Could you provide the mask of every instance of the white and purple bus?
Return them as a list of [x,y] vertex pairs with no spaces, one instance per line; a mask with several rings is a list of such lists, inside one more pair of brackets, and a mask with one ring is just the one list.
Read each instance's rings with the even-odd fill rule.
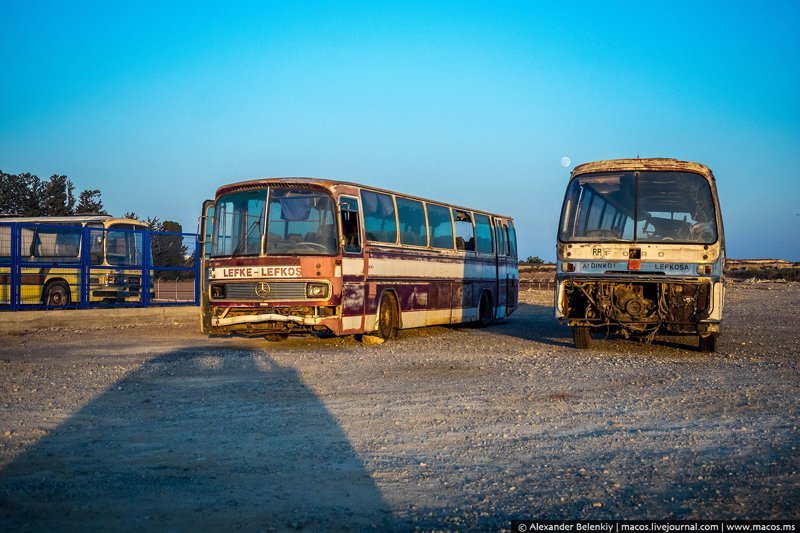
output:
[[237,334],[279,340],[291,334],[367,334],[385,339],[396,336],[398,329],[471,322],[483,325],[510,315],[518,305],[518,273],[515,229],[512,218],[357,184],[310,178],[269,178],[220,186],[214,200],[205,201],[200,231],[203,241],[202,330],[209,334]]

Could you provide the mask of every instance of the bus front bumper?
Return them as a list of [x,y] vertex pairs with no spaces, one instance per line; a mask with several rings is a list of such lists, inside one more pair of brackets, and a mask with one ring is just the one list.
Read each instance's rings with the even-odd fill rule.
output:
[[[107,298],[118,299],[139,298],[141,294],[140,290],[137,288],[116,288],[107,286],[97,289],[93,289],[91,292],[91,296],[95,298]],[[155,291],[151,289],[150,294],[151,299],[155,297]]]
[[303,325],[314,326],[322,324],[323,320],[330,317],[319,317],[286,315],[271,313],[263,313],[261,314],[245,315],[229,317],[225,317],[211,316],[211,325],[214,327],[219,327],[251,323],[278,322],[292,322]]

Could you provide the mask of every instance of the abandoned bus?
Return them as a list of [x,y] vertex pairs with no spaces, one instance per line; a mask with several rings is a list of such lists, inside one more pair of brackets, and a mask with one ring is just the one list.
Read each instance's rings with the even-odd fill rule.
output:
[[[81,266],[83,259],[92,273],[89,277],[89,302],[140,301],[141,268],[132,270],[128,267],[142,265],[142,240],[139,231],[147,229],[147,225],[141,221],[101,215],[52,217],[0,217],[0,258],[10,260],[12,253],[12,227],[19,226],[19,259],[22,265],[20,276],[20,304],[41,304],[51,307],[66,307],[80,300]],[[10,301],[11,287],[11,274],[5,271],[0,277],[0,301]],[[83,246],[85,228],[89,229],[89,248],[85,257]]]
[[204,236],[202,306],[202,328],[205,333],[261,336],[277,341],[291,334],[366,334],[385,339],[396,335],[399,329],[430,325],[475,322],[483,325],[511,314],[517,306],[518,275],[515,229],[511,218],[356,184],[306,178],[275,178],[236,183],[218,188],[215,201],[206,201],[199,233]]
[[580,165],[573,170],[563,204],[557,244],[557,289],[555,299],[556,318],[572,327],[575,348],[589,348],[593,332],[618,333],[625,337],[636,336],[650,342],[658,332],[699,335],[699,349],[709,352],[716,351],[724,302],[723,267],[725,255],[723,228],[714,175],[707,166],[696,163],[660,158],[607,160]]

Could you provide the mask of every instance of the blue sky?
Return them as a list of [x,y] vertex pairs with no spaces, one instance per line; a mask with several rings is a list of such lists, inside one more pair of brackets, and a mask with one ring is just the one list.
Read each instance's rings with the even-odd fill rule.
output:
[[118,216],[126,211],[178,221],[193,232],[202,201],[224,183],[266,176],[314,176],[354,181],[511,215],[517,220],[521,254],[553,258],[558,215],[570,168],[561,167],[562,156],[577,163],[614,157],[673,157],[707,163],[717,175],[730,257],[774,257],[800,261],[800,183],[796,176],[800,159],[800,2],[343,2],[221,3],[11,2],[0,0],[4,29],[0,36],[0,168],[6,172],[65,173],[81,188],[101,188],[105,207]]

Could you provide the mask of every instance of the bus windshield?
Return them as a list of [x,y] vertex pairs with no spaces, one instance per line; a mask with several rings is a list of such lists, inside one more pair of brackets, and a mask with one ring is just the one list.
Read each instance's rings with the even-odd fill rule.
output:
[[561,220],[560,239],[566,242],[611,242],[682,243],[713,244],[717,239],[715,208],[710,186],[707,180],[699,174],[684,172],[642,171],[638,172],[624,172],[596,173],[579,176],[572,180],[565,198]]
[[334,255],[337,250],[335,209],[332,198],[326,194],[305,189],[273,188],[231,193],[218,198],[215,211],[215,245],[212,256],[258,255],[263,253],[275,255]]
[[129,224],[115,224],[110,227],[106,233],[106,260],[109,265],[122,265],[137,266],[142,264],[142,233],[140,228]]

